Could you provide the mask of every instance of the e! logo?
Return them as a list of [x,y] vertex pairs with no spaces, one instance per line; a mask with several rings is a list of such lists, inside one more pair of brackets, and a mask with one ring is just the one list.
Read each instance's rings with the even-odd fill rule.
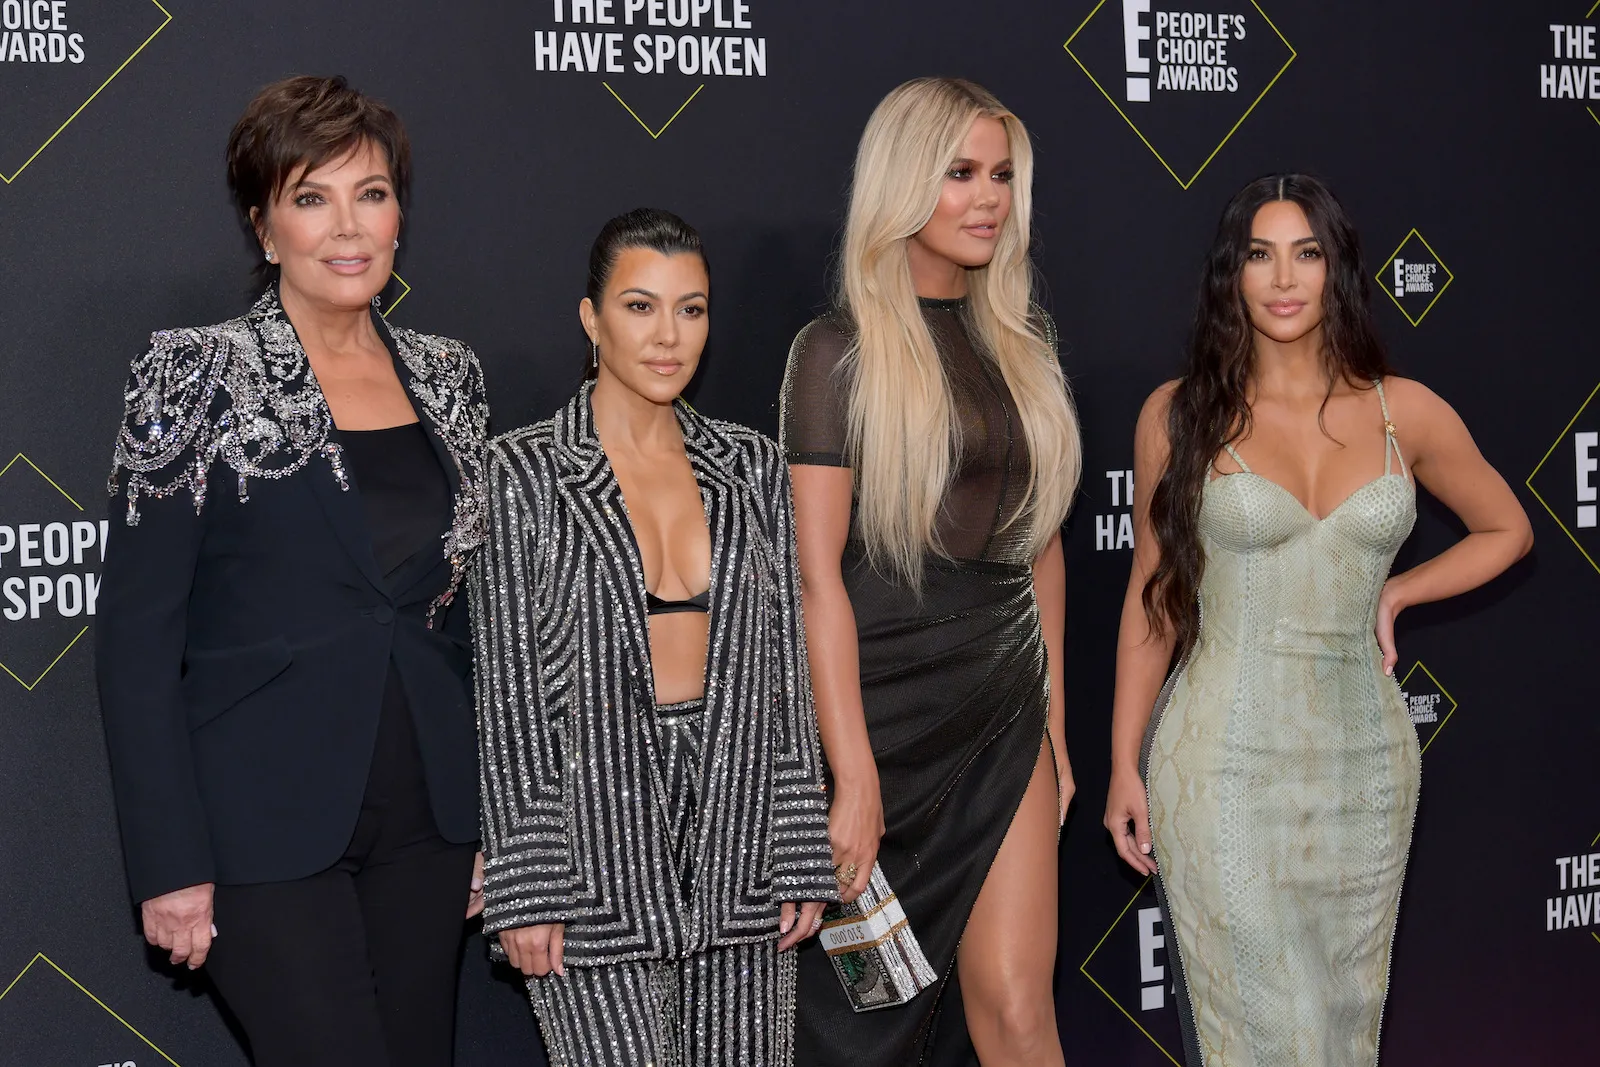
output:
[[1596,403],[1600,385],[1596,385],[1528,477],[1525,484],[1589,563],[1600,572],[1600,479],[1600,403]]

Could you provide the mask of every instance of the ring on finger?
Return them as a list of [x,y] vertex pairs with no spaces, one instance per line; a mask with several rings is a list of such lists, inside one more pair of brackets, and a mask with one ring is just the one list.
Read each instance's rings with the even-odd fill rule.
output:
[[841,886],[847,886],[853,883],[859,871],[857,863],[852,862],[835,867],[835,878]]

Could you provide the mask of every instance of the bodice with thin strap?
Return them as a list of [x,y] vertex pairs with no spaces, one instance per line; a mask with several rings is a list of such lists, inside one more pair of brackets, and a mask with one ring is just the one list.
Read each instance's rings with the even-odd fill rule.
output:
[[1351,651],[1370,645],[1377,598],[1396,553],[1415,521],[1415,496],[1381,383],[1375,383],[1383,413],[1385,461],[1383,474],[1361,485],[1326,515],[1316,516],[1286,487],[1253,472],[1230,444],[1225,448],[1241,471],[1210,479],[1204,487],[1199,523],[1206,564],[1201,583],[1202,638],[1337,645]]
[[[1401,468],[1399,475],[1404,479],[1408,479],[1408,471],[1396,435],[1396,428],[1389,410],[1381,379],[1374,379],[1373,384],[1378,396],[1384,421],[1383,426],[1386,440],[1383,478],[1394,476],[1393,463],[1398,458]],[[1243,473],[1274,486],[1295,500],[1308,515],[1320,522],[1329,518],[1364,490],[1379,480],[1374,479],[1357,488],[1329,513],[1319,518],[1297,497],[1285,487],[1254,472],[1236,450],[1230,441],[1222,446]]]

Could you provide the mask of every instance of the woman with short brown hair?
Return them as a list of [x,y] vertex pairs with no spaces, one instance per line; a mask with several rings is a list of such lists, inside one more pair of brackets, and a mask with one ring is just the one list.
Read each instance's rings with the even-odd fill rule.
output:
[[215,326],[158,331],[132,368],[110,486],[114,502],[97,631],[100,692],[130,887],[141,906],[145,938],[191,969],[204,965],[246,1032],[257,1065],[445,1065],[451,1060],[456,968],[464,920],[482,907],[474,858],[478,833],[476,740],[471,701],[470,625],[456,596],[484,525],[479,468],[489,420],[478,360],[463,343],[386,324],[375,300],[390,276],[409,185],[409,142],[395,113],[336,78],[296,77],[265,87],[239,120],[228,145],[228,180],[241,216],[261,250],[265,290],[247,315]]

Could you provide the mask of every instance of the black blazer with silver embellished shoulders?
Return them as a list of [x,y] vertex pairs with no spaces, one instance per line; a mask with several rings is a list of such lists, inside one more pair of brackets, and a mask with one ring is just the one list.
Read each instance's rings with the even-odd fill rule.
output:
[[239,884],[302,878],[334,863],[346,848],[360,808],[391,661],[407,693],[437,828],[448,841],[467,842],[477,838],[476,741],[471,701],[470,627],[464,603],[452,605],[483,531],[482,458],[489,423],[481,368],[465,344],[373,321],[451,486],[454,512],[437,554],[419,554],[386,580],[375,559],[358,488],[344,468],[329,409],[273,287],[244,316],[218,325],[158,332],[131,370],[109,488],[113,499],[96,628],[97,675],[129,884],[138,901],[202,881]]
[[555,417],[492,441],[486,463],[487,535],[471,579],[482,773],[486,933],[533,924],[564,922],[566,958],[591,964],[646,958],[676,958],[708,948],[776,937],[780,902],[837,899],[801,611],[788,468],[775,443],[750,429],[703,417],[679,400],[676,410],[688,457],[703,498],[712,547],[706,703],[693,880],[681,885],[670,858],[666,792],[649,717],[655,710],[643,572],[619,485],[595,432],[588,384]]

